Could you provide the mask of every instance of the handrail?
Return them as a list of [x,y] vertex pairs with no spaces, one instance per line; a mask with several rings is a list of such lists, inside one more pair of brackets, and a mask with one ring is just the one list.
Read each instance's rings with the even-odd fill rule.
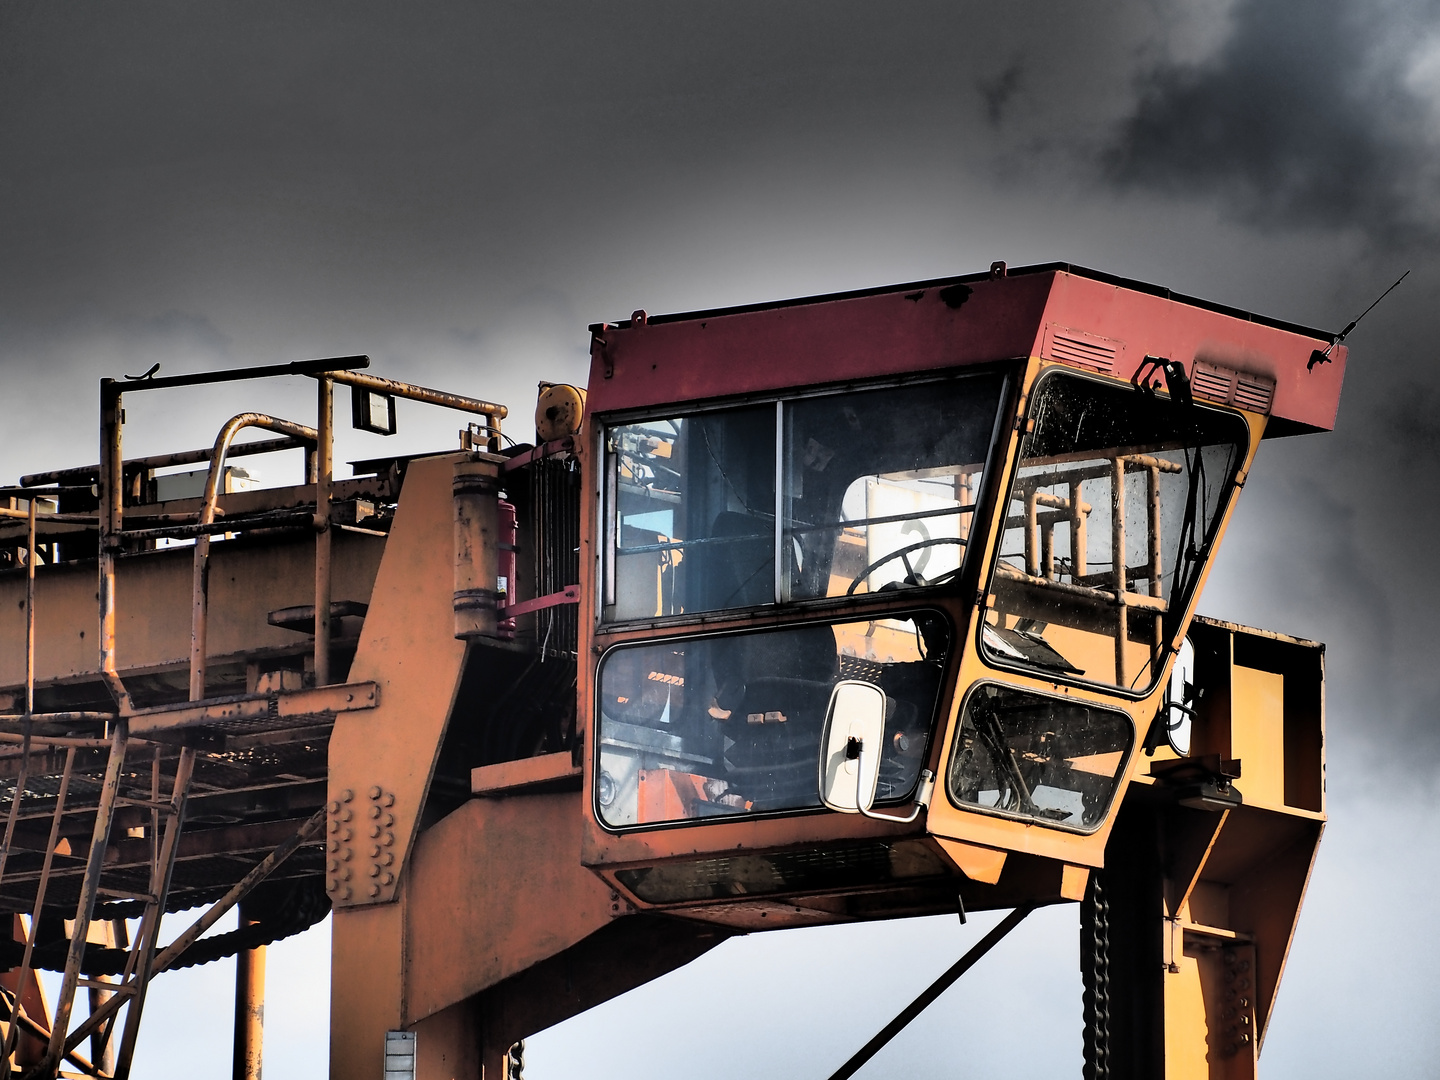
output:
[[453,409],[488,416],[496,421],[495,427],[498,432],[498,422],[508,416],[508,408],[503,405],[377,376],[337,370],[311,377],[328,379],[335,382]]
[[[100,474],[101,466],[99,464],[20,476],[19,489],[27,489],[52,485],[64,485],[66,481],[77,481],[72,486],[83,486],[81,482],[88,479],[93,484]],[[128,459],[123,460],[123,469],[127,471],[138,469],[156,469],[208,462],[212,452],[210,448]],[[252,456],[305,447],[305,441],[287,437],[281,439],[261,440],[232,447],[230,457]]]
[[[196,523],[202,527],[214,524],[217,509],[220,481],[231,442],[237,433],[247,427],[257,427],[299,439],[318,441],[318,432],[313,428],[260,413],[248,412],[236,415],[226,422],[217,437],[211,454],[202,503]],[[205,698],[207,616],[208,612],[208,559],[210,540],[208,532],[196,536],[194,552],[192,579],[192,613],[189,697],[192,702]]]

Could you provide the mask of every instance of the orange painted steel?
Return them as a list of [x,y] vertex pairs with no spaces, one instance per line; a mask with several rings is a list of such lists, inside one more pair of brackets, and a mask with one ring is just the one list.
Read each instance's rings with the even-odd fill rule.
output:
[[[1097,1076],[1253,1077],[1324,820],[1323,650],[1312,643],[1193,616],[1206,573],[1264,437],[1328,428],[1335,417],[1346,351],[1311,369],[1306,359],[1333,336],[1064,265],[985,274],[735,309],[595,325],[585,414],[566,432],[547,413],[543,445],[498,452],[502,405],[347,370],[363,357],[251,369],[230,376],[304,375],[317,380],[315,427],[242,412],[223,426],[212,450],[121,460],[122,393],[226,379],[227,372],[102,386],[100,466],[29,476],[0,513],[0,611],[25,611],[0,622],[0,790],[9,790],[0,890],[14,910],[78,918],[70,941],[40,941],[34,920],[14,942],[14,1000],[38,963],[66,968],[58,1015],[0,1024],[18,1057],[51,1077],[88,1037],[103,1051],[122,1030],[116,1075],[128,1070],[149,977],[223,949],[248,955],[332,910],[330,1075],[379,1075],[389,1031],[413,1031],[417,1078],[495,1078],[524,1037],[690,961],[737,932],[1080,902],[1084,978],[1110,981],[1086,1000],[1086,1061]],[[879,635],[894,653],[910,627],[935,683],[933,715],[902,751],[939,779],[928,809],[906,822],[903,791],[882,820],[821,809],[818,798],[765,808],[726,757],[677,751],[687,694],[703,705],[704,667],[684,654],[837,626],[836,652]],[[786,417],[802,403],[924,385],[933,396],[973,375],[995,388],[995,406],[941,511],[867,510],[877,528],[961,517],[953,568],[932,582],[914,569],[882,591],[865,523],[838,525],[830,597],[786,593]],[[774,419],[773,598],[727,609],[665,612],[689,534],[653,517],[653,616],[615,617],[615,551],[621,542],[618,442],[632,427],[747,405]],[[1040,749],[1006,750],[1020,800],[988,806],[958,789],[989,693],[1111,727],[1121,741],[1052,765],[1111,785],[1084,829],[1038,810],[1024,773]],[[375,458],[364,477],[333,479],[333,383],[485,416],[485,443],[467,431],[459,451]],[[1025,472],[1040,401],[1059,380],[1160,418],[1149,443],[1061,459],[1068,481]],[[1192,475],[1190,438],[1167,404],[1191,393],[1207,421],[1241,432],[1191,563],[1166,568],[1164,485]],[[281,431],[267,449],[307,448],[306,472],[292,486],[224,493],[220,480],[234,434],[246,425]],[[667,656],[641,682],[673,711],[674,729],[619,728],[601,711],[603,664],[639,655]],[[1194,650],[1189,748],[1183,758],[1165,742],[1171,657],[1186,640]],[[1014,594],[1095,608],[1045,637],[996,598]],[[800,730],[800,711],[768,702],[727,721],[756,746]],[[604,746],[636,754],[635,821],[616,816]],[[155,469],[209,462],[203,495],[159,502]],[[133,946],[86,945],[85,923],[137,917],[147,914]],[[201,903],[213,906],[166,950],[154,946],[164,909]],[[120,975],[89,1018],[67,1031],[74,990]],[[245,929],[220,946],[200,934],[243,899]],[[1005,658],[986,635],[1001,633],[1063,661]],[[679,436],[650,436],[654,460],[680,477]],[[79,794],[46,801],[35,781],[74,776]],[[657,505],[681,506],[676,482],[652,483]],[[242,1036],[236,1066],[257,1075],[260,1062]],[[836,451],[816,444],[805,467],[822,473]],[[949,634],[933,662],[922,621]],[[87,866],[56,856],[89,840]],[[718,683],[707,725],[726,723]],[[245,1016],[264,1004],[241,980]],[[193,538],[188,554],[156,545]]]

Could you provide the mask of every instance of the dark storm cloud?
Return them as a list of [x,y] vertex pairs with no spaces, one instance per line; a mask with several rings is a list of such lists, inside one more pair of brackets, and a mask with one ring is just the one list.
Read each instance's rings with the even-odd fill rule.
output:
[[1017,58],[992,78],[979,80],[977,86],[984,104],[986,118],[992,126],[998,126],[1004,118],[1007,108],[1021,86],[1024,75],[1023,62]]
[[1421,50],[1435,47],[1440,8],[1433,0],[1408,7],[1358,0],[1239,0],[1231,13],[1231,34],[1215,54],[1196,64],[1157,63],[1141,76],[1138,102],[1105,159],[1108,175],[1115,183],[1169,192],[1219,196],[1233,214],[1259,228],[1314,225],[1358,229],[1379,242],[1434,238],[1440,226],[1432,105],[1411,78]]

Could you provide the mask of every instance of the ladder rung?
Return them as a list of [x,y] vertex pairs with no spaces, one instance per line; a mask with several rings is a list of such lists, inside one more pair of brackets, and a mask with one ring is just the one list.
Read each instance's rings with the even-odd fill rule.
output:
[[144,901],[151,904],[158,903],[157,899],[153,894],[117,889],[102,886],[97,889],[99,893],[109,896],[125,899]]
[[175,809],[172,803],[167,800],[148,800],[117,796],[115,800],[116,804],[134,807],[146,808],[163,812],[173,814]]
[[119,994],[134,994],[134,988],[130,983],[112,983],[90,978],[80,977],[77,981],[77,986],[90,989],[97,989]]

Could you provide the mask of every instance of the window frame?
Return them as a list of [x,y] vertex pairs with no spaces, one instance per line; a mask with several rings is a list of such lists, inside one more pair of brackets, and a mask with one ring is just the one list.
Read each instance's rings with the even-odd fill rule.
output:
[[[604,667],[613,654],[624,649],[682,644],[762,633],[771,633],[868,621],[866,616],[835,612],[797,620],[765,625],[751,625],[710,630],[699,633],[678,633],[624,638],[607,646],[596,660],[590,692],[595,750],[589,754],[590,810],[594,821],[605,834],[620,835],[704,826],[736,825],[808,815],[835,814],[823,805],[778,808],[725,815],[617,825],[607,821],[599,801],[602,766],[602,687]],[[954,616],[942,603],[910,603],[872,618],[899,618],[921,614],[943,617],[951,642],[926,728],[926,748],[922,760],[933,759],[937,740],[943,736],[940,721],[946,716],[955,686],[954,676],[963,647]],[[877,800],[876,807],[898,807],[912,800],[920,782],[918,777],[906,792]],[[816,743],[818,793],[818,762],[823,749]],[[914,592],[904,594],[908,600]]]
[[[986,667],[1000,673],[1023,675],[1055,686],[1069,685],[1134,701],[1144,700],[1154,694],[1176,645],[1166,640],[1150,682],[1137,688],[1080,677],[1053,668],[1002,659],[986,646],[983,636],[1000,560],[1005,518],[1008,514],[1024,463],[1022,452],[1040,392],[1045,383],[1058,376],[1112,388],[1131,386],[1136,394],[1144,392],[1132,384],[1057,363],[1047,363],[1036,376],[1026,396],[1024,412],[1018,418],[1013,460],[998,494],[993,549],[981,574],[980,603],[972,627],[977,654]],[[1246,471],[1255,436],[1248,417],[1241,411],[1196,397],[1193,406],[1239,420],[1245,433],[1237,466],[1227,480],[1204,540],[1209,553],[1205,557],[1201,578],[1210,570],[1216,540],[1229,515]],[[1189,596],[1184,598],[1186,614],[1200,591],[1200,579]],[[1151,395],[1168,403],[1172,399],[1166,390],[1150,390]],[[1188,619],[1182,619],[1180,625],[1188,625]]]
[[[1028,826],[1042,827],[1082,836],[1094,835],[1112,821],[1118,798],[1123,795],[1126,777],[1142,740],[1140,726],[1133,715],[1118,703],[1109,703],[1057,692],[1053,688],[1009,682],[982,677],[969,686],[954,713],[954,731],[943,760],[944,774],[940,780],[950,805],[961,812],[983,814]],[[1006,690],[1054,700],[1072,706],[1078,703],[1090,708],[1123,717],[1130,727],[1130,739],[1114,777],[1114,783],[1109,802],[1093,826],[1085,828],[965,801],[956,797],[952,782],[954,763],[964,729],[965,715],[977,693],[991,686]]]
[[[786,586],[784,575],[786,446],[785,441],[785,404],[811,399],[921,385],[938,385],[988,376],[999,377],[994,419],[989,432],[972,521],[978,521],[998,483],[1007,450],[1005,435],[1015,415],[1015,388],[1023,377],[1023,361],[1016,359],[883,378],[795,388],[754,397],[714,399],[608,412],[595,418],[597,468],[595,534],[598,541],[595,556],[596,591],[592,616],[595,632],[606,635],[639,629],[696,625],[760,615],[774,616],[790,612],[822,612],[832,608],[900,602],[896,594],[864,593],[837,597],[781,598]],[[775,479],[775,512],[771,600],[767,603],[669,615],[606,619],[605,611],[615,604],[618,521],[614,510],[618,503],[618,468],[610,434],[615,428],[646,421],[671,420],[766,404],[775,407],[774,475]],[[955,581],[904,590],[903,597],[927,597],[955,588],[956,582],[974,569],[972,547],[967,545]]]

